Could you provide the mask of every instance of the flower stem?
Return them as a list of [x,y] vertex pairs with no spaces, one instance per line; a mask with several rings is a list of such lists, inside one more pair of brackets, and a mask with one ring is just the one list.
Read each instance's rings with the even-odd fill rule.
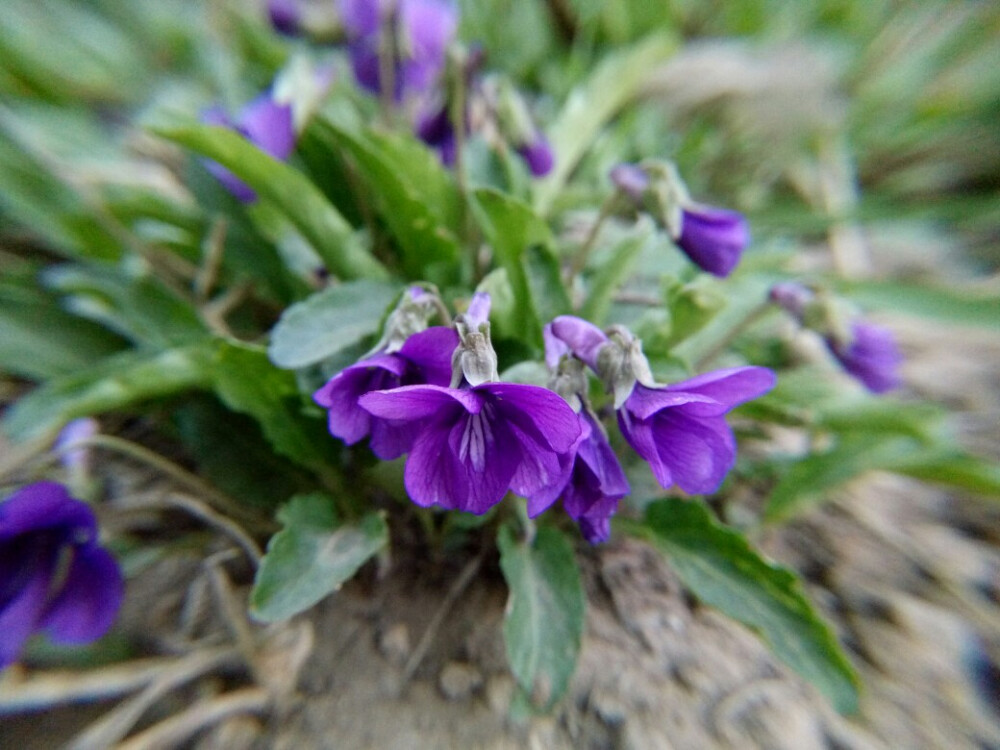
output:
[[599,213],[586,238],[572,259],[569,271],[569,278],[570,282],[583,271],[602,227],[611,214],[618,197],[617,191],[607,198],[602,205]]

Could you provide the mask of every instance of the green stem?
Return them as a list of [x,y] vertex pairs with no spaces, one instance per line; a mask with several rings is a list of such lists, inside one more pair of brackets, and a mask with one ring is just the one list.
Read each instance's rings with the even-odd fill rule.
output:
[[600,209],[598,216],[584,241],[572,259],[569,271],[569,281],[571,285],[577,276],[584,270],[597,238],[605,222],[610,216],[618,198],[619,193],[615,192],[605,200]]
[[701,371],[729,346],[737,337],[760,319],[773,308],[770,303],[762,303],[750,311],[739,324],[730,329],[722,340],[721,340],[700,358],[695,365],[696,371]]

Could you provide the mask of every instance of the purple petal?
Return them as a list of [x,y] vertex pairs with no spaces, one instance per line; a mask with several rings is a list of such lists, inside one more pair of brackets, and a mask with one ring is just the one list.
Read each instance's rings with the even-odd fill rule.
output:
[[0,504],[0,542],[28,533],[62,528],[77,541],[83,542],[96,537],[96,522],[92,511],[86,504],[71,497],[63,485],[48,481],[42,481],[23,487]]
[[0,605],[0,671],[16,660],[28,639],[37,628],[47,600],[52,577],[56,566],[57,556],[49,549],[42,554],[36,554],[34,560],[29,560],[25,569],[26,575],[12,598]]
[[800,320],[803,316],[807,305],[814,299],[815,295],[811,290],[800,284],[793,282],[781,282],[774,285],[769,292],[769,299]]
[[267,8],[270,21],[274,29],[280,33],[289,36],[295,36],[300,33],[301,11],[297,0],[269,0]]
[[670,466],[663,462],[657,450],[652,421],[636,419],[627,409],[620,409],[617,413],[620,430],[628,443],[649,465],[657,481],[665,488],[673,485],[673,478]]
[[680,236],[676,243],[694,263],[707,272],[720,277],[727,277],[737,265],[750,240],[749,227],[744,217],[737,212],[715,207],[698,205],[684,209]]
[[716,491],[735,461],[735,440],[730,429],[722,417],[700,419],[691,417],[675,411],[658,413],[653,422],[653,435],[659,456],[664,465],[669,467],[674,481],[685,493],[706,494]]
[[478,328],[488,321],[491,308],[491,298],[489,294],[485,292],[476,292],[470,302],[464,318],[474,328]]
[[555,371],[559,365],[559,361],[565,356],[571,355],[572,353],[568,345],[554,334],[552,330],[552,322],[543,326],[543,339],[545,350],[545,361],[550,370]]
[[[723,405],[726,411],[766,393],[772,389],[776,383],[776,377],[773,371],[762,367],[739,367],[714,371],[668,386],[669,391],[700,395],[714,400]],[[700,412],[704,415],[719,413],[712,410]]]
[[452,368],[452,355],[459,343],[458,335],[452,327],[436,326],[410,336],[397,353],[417,367],[424,383],[432,385],[446,386],[451,382]]
[[518,153],[524,158],[533,176],[542,177],[549,173],[554,165],[555,157],[551,146],[544,136],[539,135],[536,140],[517,149]]
[[565,453],[556,453],[547,446],[538,442],[531,436],[520,430],[516,424],[508,425],[521,446],[521,460],[515,473],[510,482],[510,489],[527,500],[527,510],[529,517],[535,517],[543,512],[557,500],[570,478],[574,464],[574,454],[572,450]]
[[400,376],[405,368],[405,361],[395,355],[378,355],[351,366],[337,374],[325,385],[313,394],[314,402],[328,410],[328,428],[331,434],[343,440],[347,445],[353,445],[369,434],[371,430],[371,415],[359,405],[360,398],[370,392],[394,387],[400,384]]
[[516,439],[502,421],[491,417],[487,406],[478,414],[460,414],[456,420],[440,419],[426,429],[416,440],[406,466],[404,478],[407,490],[413,500],[423,506],[438,505],[442,507],[481,514],[500,501],[506,493],[521,457]]
[[622,407],[638,419],[645,420],[662,410],[692,403],[699,404],[711,414],[721,414],[727,411],[727,407],[709,396],[685,390],[681,390],[676,386],[651,388],[637,383]]
[[599,516],[587,516],[578,519],[581,532],[585,539],[591,544],[597,544],[605,542],[610,538],[610,516],[597,515]]
[[576,356],[584,362],[592,369],[596,370],[598,352],[608,341],[607,336],[598,328],[591,323],[575,316],[563,315],[555,318],[551,324],[552,333],[569,347]]
[[66,425],[60,432],[54,447],[60,454],[60,461],[66,469],[78,468],[86,468],[88,464],[89,449],[85,446],[73,449],[74,445],[96,435],[99,429],[97,421],[89,417],[74,419]]
[[252,143],[276,159],[285,160],[294,151],[295,141],[292,110],[290,104],[279,104],[272,99],[268,93],[260,96],[245,107],[239,119],[240,129]]
[[403,0],[400,9],[400,22],[406,38],[404,42],[409,61],[404,67],[404,76],[407,89],[413,91],[425,91],[438,76],[444,67],[447,48],[456,32],[458,20],[456,7],[451,3],[441,0]]
[[554,452],[563,453],[569,451],[579,436],[581,430],[576,413],[562,398],[550,390],[533,385],[509,383],[488,383],[476,387],[473,391],[485,391],[492,394],[500,414],[538,442],[551,448]]
[[649,178],[645,171],[636,164],[618,164],[610,171],[609,176],[613,184],[623,193],[637,205],[642,205],[644,193],[649,184]]
[[77,547],[66,579],[60,592],[48,608],[40,624],[55,642],[66,644],[88,643],[104,635],[112,624],[120,608],[124,595],[124,584],[120,570],[114,558],[105,550],[95,545]]
[[873,393],[882,393],[897,387],[901,383],[898,371],[902,358],[893,335],[888,329],[874,324],[857,321],[852,324],[853,341],[846,349],[831,344],[831,349],[849,373],[860,381]]
[[350,36],[363,36],[377,34],[385,0],[338,0],[337,6],[343,26]]
[[225,189],[235,198],[243,203],[254,203],[257,199],[256,192],[245,183],[233,174],[232,172],[216,162],[208,161],[204,162],[206,168],[213,177],[220,182]]
[[422,420],[435,415],[446,409],[460,409],[470,413],[478,413],[482,408],[484,398],[473,389],[463,390],[431,385],[415,385],[368,393],[359,399],[360,405],[371,414],[380,418],[398,421]]

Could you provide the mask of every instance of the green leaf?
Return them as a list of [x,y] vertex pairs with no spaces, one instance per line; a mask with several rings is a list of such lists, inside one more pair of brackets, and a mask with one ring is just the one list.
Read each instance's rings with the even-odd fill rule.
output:
[[62,265],[46,269],[43,278],[44,284],[67,296],[67,307],[79,315],[93,320],[137,343],[159,348],[169,348],[203,339],[207,336],[207,331],[191,305],[169,290],[155,277],[128,274],[119,268],[103,266]]
[[891,470],[925,481],[948,486],[974,493],[994,499],[1000,499],[1000,467],[995,462],[968,454],[948,446],[935,446],[903,456],[891,466]]
[[891,469],[892,465],[908,454],[920,450],[920,442],[905,436],[890,437],[885,434],[859,433],[842,433],[832,448],[825,452],[812,454],[796,460],[782,477],[772,491],[765,508],[764,519],[769,523],[785,520],[821,500],[829,490],[866,472],[877,469]]
[[38,288],[29,268],[29,274],[19,274],[15,271],[4,271],[8,276],[0,281],[0,370],[31,379],[39,380],[78,371],[121,349],[124,342],[106,330],[78,317],[70,315],[60,308],[56,299]]
[[367,130],[355,133],[329,123],[329,128],[352,157],[368,187],[379,214],[390,230],[402,254],[403,268],[410,278],[426,278],[428,265],[442,263],[456,263],[460,252],[457,236],[461,198],[453,178],[429,149],[411,136]]
[[556,121],[549,130],[549,137],[555,149],[555,163],[552,172],[545,178],[537,183],[534,204],[539,213],[546,215],[571,174],[606,124],[626,105],[640,93],[651,71],[673,54],[678,40],[672,35],[658,33],[653,34],[631,47],[610,56],[601,63],[586,82],[571,93]]
[[294,374],[277,368],[269,361],[263,348],[237,342],[225,341],[217,343],[217,353],[211,365],[213,388],[223,403],[235,411],[252,416],[259,424],[275,451],[308,467],[321,467],[325,463],[324,448],[329,438],[322,420],[307,417],[304,413]]
[[279,367],[289,369],[302,368],[319,362],[356,343],[365,337],[376,333],[388,307],[399,294],[399,287],[386,283],[362,280],[330,287],[286,309],[272,332],[268,353],[272,362]]
[[977,326],[995,330],[1000,328],[1000,298],[994,294],[985,294],[971,289],[949,288],[936,284],[922,284],[893,281],[866,281],[862,282],[843,282],[839,287],[847,296],[865,306],[875,310],[882,309],[924,317],[938,321]]
[[539,528],[532,544],[516,540],[508,526],[502,526],[498,537],[501,569],[510,590],[503,629],[509,663],[514,676],[536,705],[551,706],[565,693],[576,666],[584,625],[585,599],[572,545],[558,530],[548,527]]
[[356,524],[339,525],[332,498],[320,493],[295,496],[277,515],[285,527],[272,538],[257,574],[250,596],[250,612],[255,619],[265,622],[285,620],[311,607],[351,578],[364,563],[383,548],[388,543],[388,530],[382,515],[368,514]]
[[365,250],[354,235],[353,229],[308,178],[294,168],[268,155],[239,135],[225,128],[194,124],[153,127],[153,132],[187,147],[221,164],[250,185],[260,198],[271,202],[280,208],[296,228],[310,243],[332,272],[345,279],[362,278],[384,279],[388,276],[386,269]]
[[841,713],[854,713],[858,708],[858,679],[831,631],[808,602],[799,580],[792,571],[767,561],[754,551],[740,534],[716,521],[705,506],[697,502],[668,499],[650,503],[643,523],[624,520],[616,524],[633,534],[644,538],[665,555],[686,586],[702,601],[756,630],[780,659],[823,693]]
[[55,172],[53,164],[38,157],[22,138],[5,132],[11,125],[0,111],[0,183],[5,187],[0,193],[0,205],[7,220],[12,219],[22,224],[50,244],[52,249],[68,257],[106,259],[118,259],[121,255],[121,245],[96,215],[82,195],[63,181]]
[[597,325],[603,325],[611,306],[615,295],[629,278],[650,234],[650,226],[645,224],[636,231],[621,238],[608,254],[604,262],[597,266],[588,278],[590,289],[581,311],[581,316]]
[[[501,265],[506,271],[516,302],[515,312],[518,329],[529,340],[537,345],[541,340],[541,326],[550,319],[542,316],[553,310],[566,311],[569,306],[565,291],[558,279],[558,264],[551,251],[553,239],[548,226],[529,206],[492,189],[482,188],[474,191],[474,206],[477,218]],[[538,272],[541,278],[532,278]]]
[[52,379],[16,402],[7,413],[2,423],[5,430],[12,439],[20,441],[35,437],[57,428],[74,418],[126,408],[149,399],[166,396],[194,388],[207,388],[210,384],[210,364],[214,349],[213,342],[204,342],[157,353],[131,351],[111,357],[89,368]]

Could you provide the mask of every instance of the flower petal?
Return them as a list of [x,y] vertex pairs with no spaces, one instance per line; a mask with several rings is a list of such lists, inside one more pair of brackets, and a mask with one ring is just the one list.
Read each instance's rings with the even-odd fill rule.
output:
[[459,343],[458,335],[452,327],[436,326],[409,336],[397,354],[417,366],[426,384],[445,386],[450,384],[452,372],[452,355]]
[[259,148],[276,159],[285,160],[295,148],[295,137],[292,108],[287,104],[279,104],[272,99],[270,93],[265,93],[255,99],[244,108],[239,119],[239,129]]
[[63,527],[81,540],[96,538],[96,523],[92,510],[84,503],[71,497],[63,485],[49,481],[41,481],[23,487],[0,504],[0,542],[26,533]]
[[598,328],[591,323],[575,316],[563,315],[555,318],[552,322],[552,333],[558,338],[567,344],[576,356],[583,361],[592,369],[596,371],[598,351],[608,342],[607,336]]
[[617,413],[620,430],[628,443],[642,458],[648,462],[655,477],[662,487],[667,488],[673,485],[673,478],[670,467],[661,458],[657,449],[651,420],[638,419],[626,409],[621,409]]
[[481,410],[484,399],[473,389],[455,389],[432,385],[413,385],[387,390],[374,391],[359,398],[360,405],[371,414],[378,417],[395,421],[404,421],[421,420],[436,414],[443,409],[451,407],[460,407],[470,413],[477,413]]
[[23,583],[12,598],[0,607],[0,671],[16,660],[28,639],[37,628],[48,598],[49,589],[56,562],[56,554],[44,554],[29,564],[29,573]]
[[717,490],[735,461],[735,440],[730,429],[722,417],[708,418],[693,418],[677,411],[659,413],[654,420],[652,432],[660,459],[670,470],[674,482],[684,491],[693,494],[708,494]]
[[675,386],[665,386],[653,388],[636,383],[623,408],[639,419],[649,419],[659,411],[693,403],[697,403],[712,414],[723,414],[726,410],[725,405],[706,395],[679,389]]
[[372,420],[370,414],[359,405],[360,398],[367,393],[394,387],[400,383],[399,375],[405,368],[405,361],[391,355],[384,355],[359,362],[347,368],[336,375],[313,395],[314,402],[328,410],[328,428],[331,434],[343,440],[351,446],[370,434]]
[[66,644],[88,643],[104,635],[111,626],[120,608],[124,595],[124,584],[118,564],[109,552],[95,545],[87,545],[77,548],[66,579],[60,592],[47,609],[40,624],[55,642]]
[[579,437],[581,429],[577,415],[564,399],[548,389],[532,385],[500,382],[483,384],[472,391],[484,391],[491,394],[503,418],[515,424],[523,431],[541,443],[546,444],[557,453],[566,453]]
[[[696,394],[710,398],[724,405],[726,412],[738,405],[758,397],[772,389],[777,381],[774,372],[765,367],[739,367],[714,371],[668,386],[668,391]],[[708,414],[709,410],[700,413]]]
[[694,263],[707,272],[720,277],[727,277],[739,262],[742,253],[750,242],[750,231],[745,218],[738,212],[711,206],[697,204],[684,208],[680,236],[676,243]]

